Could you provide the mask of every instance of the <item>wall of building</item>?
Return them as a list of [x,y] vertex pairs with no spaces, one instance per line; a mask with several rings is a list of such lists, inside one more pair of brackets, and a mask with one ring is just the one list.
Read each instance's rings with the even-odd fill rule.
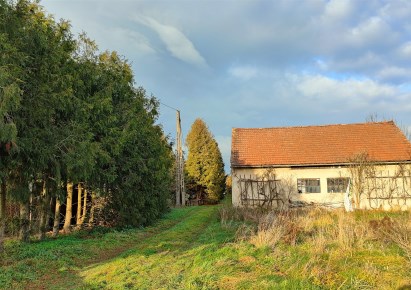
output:
[[[345,192],[331,193],[327,192],[327,178],[351,178],[349,167],[337,167],[285,168],[275,168],[276,179],[286,181],[294,187],[290,198],[293,201],[311,202],[325,204],[329,206],[338,207],[343,206]],[[375,168],[377,179],[377,183],[368,179],[366,180],[374,186],[372,190],[370,185],[363,190],[368,192],[361,195],[361,208],[368,208],[397,209],[405,209],[411,206],[411,198],[405,199],[392,198],[391,200],[386,198],[387,196],[411,194],[411,187],[409,178],[404,184],[402,180],[395,181],[398,187],[404,185],[408,188],[404,188],[394,194],[386,192],[392,189],[392,182],[389,176],[393,177],[397,174],[398,168],[396,165],[388,165],[384,166],[379,166]],[[250,178],[261,177],[267,170],[267,168],[234,168],[232,171],[232,202],[234,206],[243,206],[244,204],[241,199],[239,180],[240,178]],[[298,193],[297,188],[297,179],[319,179],[320,183],[321,192],[317,193]],[[385,198],[374,198],[379,195],[384,195]],[[351,183],[351,193],[355,189]],[[379,182],[380,185],[375,186]],[[381,186],[384,182],[385,186]],[[378,186],[379,190],[375,190]]]

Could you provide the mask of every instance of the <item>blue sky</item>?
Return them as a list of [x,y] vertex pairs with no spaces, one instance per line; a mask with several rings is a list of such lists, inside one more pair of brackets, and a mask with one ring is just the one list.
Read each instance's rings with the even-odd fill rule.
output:
[[[371,115],[376,115],[381,119],[394,119],[402,128],[411,128],[411,1],[405,0],[388,1],[382,0],[341,0],[209,1],[156,0],[152,1],[64,0],[49,0],[40,2],[46,11],[54,15],[57,20],[61,18],[70,20],[73,32],[77,34],[84,31],[97,42],[100,50],[115,50],[131,62],[137,86],[142,86],[162,102],[181,111],[183,135],[187,134],[191,125],[196,118],[203,118],[218,141],[228,172],[230,153],[231,131],[232,127],[264,127],[314,125],[363,122]],[[175,137],[175,112],[162,105],[159,121],[168,135]]]

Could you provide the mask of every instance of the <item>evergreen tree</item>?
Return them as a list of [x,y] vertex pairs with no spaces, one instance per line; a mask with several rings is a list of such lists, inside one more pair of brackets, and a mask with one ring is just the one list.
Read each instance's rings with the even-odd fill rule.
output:
[[50,16],[46,16],[43,10],[37,3],[23,0],[12,4],[15,21],[13,31],[8,33],[8,37],[23,56],[16,62],[21,69],[20,77],[22,93],[20,107],[13,116],[17,129],[17,136],[16,143],[18,150],[13,159],[14,165],[11,174],[11,192],[14,199],[20,202],[21,208],[21,240],[28,240],[28,220],[30,195],[34,195],[38,203],[40,238],[44,238],[48,225],[48,218],[50,214],[50,200],[57,192],[56,188],[60,187],[62,161],[72,137],[77,135],[72,129],[73,98],[72,91],[72,54],[75,47],[75,43],[70,32],[68,23],[64,21],[57,23]]
[[[37,211],[39,219],[40,238],[44,238],[52,215],[55,217],[53,234],[57,235],[59,229],[60,205],[66,201],[66,217],[64,229],[69,232],[71,224],[73,189],[84,187],[84,193],[78,202],[82,202],[77,211],[79,224],[84,222],[88,205],[87,193],[93,200],[104,195],[113,218],[110,224],[131,225],[149,224],[166,211],[170,192],[172,160],[171,149],[161,127],[156,124],[158,113],[158,103],[155,98],[147,96],[144,89],[134,87],[133,73],[129,64],[114,52],[98,53],[96,44],[82,35],[78,41],[73,39],[68,22],[64,21],[57,22],[42,9],[36,1],[22,0],[0,0],[0,252],[2,248],[6,225],[5,209],[6,195],[20,204],[20,231],[22,240],[29,239],[30,214],[33,209]],[[94,209],[91,205],[90,220],[94,220]]]
[[195,194],[201,198],[205,198],[212,202],[217,202],[222,196],[225,186],[225,180],[224,165],[218,145],[215,139],[204,121],[200,119],[196,119],[191,128],[186,138],[186,144],[188,148],[188,155],[185,167],[187,178],[186,182],[188,191],[191,194]]
[[14,121],[13,116],[20,106],[21,94],[20,83],[18,82],[20,70],[15,61],[21,56],[13,43],[9,38],[10,31],[14,29],[12,25],[15,20],[11,12],[9,5],[4,1],[0,0],[0,253],[2,250],[6,224],[6,199],[8,178],[11,167],[11,155],[17,136],[17,129]]

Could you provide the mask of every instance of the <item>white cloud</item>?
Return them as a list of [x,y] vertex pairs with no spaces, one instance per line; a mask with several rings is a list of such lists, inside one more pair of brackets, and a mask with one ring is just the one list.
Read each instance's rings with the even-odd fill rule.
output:
[[120,51],[130,47],[136,50],[141,54],[151,54],[155,53],[155,49],[151,45],[148,39],[142,34],[136,31],[128,29],[118,27],[114,27],[109,30],[111,37],[111,46],[116,49]]
[[256,67],[246,66],[233,66],[229,68],[228,73],[233,76],[237,78],[245,80],[249,80],[257,76],[258,74],[258,70]]
[[[280,116],[285,120],[296,122],[298,118],[307,121],[303,118],[317,119],[321,116],[327,123],[327,117],[332,113],[334,118],[341,117],[342,112],[355,116],[364,118],[368,113],[377,112],[403,112],[411,108],[411,95],[405,90],[401,90],[395,85],[390,85],[365,77],[361,78],[334,76],[329,76],[317,73],[301,73],[297,72],[289,73],[272,72],[272,74],[256,78],[249,82],[245,83],[240,79],[234,80],[233,87],[237,87],[228,107],[234,112],[239,112],[238,116],[232,113],[229,118],[234,122],[255,124],[268,122],[268,124]],[[271,81],[271,86],[266,85]]]
[[411,56],[411,41],[405,43],[400,47],[400,51],[401,55],[405,57],[406,58],[410,58]]
[[372,44],[377,42],[378,44],[382,39],[386,43],[390,42],[394,35],[389,26],[384,20],[379,17],[371,17],[357,26],[353,28],[348,36],[348,40],[352,45],[359,46],[363,46]]
[[330,63],[330,69],[333,69],[337,71],[340,70],[355,72],[355,71],[362,72],[365,70],[373,69],[374,70],[379,67],[384,67],[385,63],[381,56],[371,51],[368,51],[363,54],[357,57],[352,55],[342,58]]
[[277,77],[281,74],[279,70],[276,70],[269,67],[263,66],[249,65],[245,65],[233,64],[228,68],[227,72],[229,76],[233,77],[242,81],[254,80],[259,79],[259,80],[264,79],[269,80]]
[[332,0],[327,3],[325,7],[325,12],[324,16],[333,20],[347,18],[345,17],[349,16],[352,11],[352,5],[351,1],[347,0]]
[[395,98],[399,93],[395,87],[378,83],[372,80],[368,79],[361,80],[357,79],[347,79],[339,80],[320,75],[304,75],[302,76],[293,76],[293,80],[299,91],[303,96],[321,101],[326,101],[327,103],[331,103],[335,101],[343,100],[357,107],[360,106],[366,106],[374,102],[379,102],[382,100],[389,98]]
[[179,30],[174,26],[162,24],[150,17],[141,16],[136,18],[139,22],[150,28],[155,31],[166,46],[167,50],[175,57],[187,63],[199,66],[207,66],[205,59],[201,55],[196,49],[193,43]]
[[400,81],[408,81],[411,75],[411,70],[400,67],[394,66],[390,66],[388,67],[384,67],[377,73],[377,77],[382,80],[385,80],[389,81],[393,80]]
[[395,1],[386,1],[386,3],[380,3],[383,5],[380,10],[381,15],[385,16],[384,17],[392,19],[396,21],[401,20],[406,20],[410,19],[411,15],[411,2],[408,0],[397,0]]

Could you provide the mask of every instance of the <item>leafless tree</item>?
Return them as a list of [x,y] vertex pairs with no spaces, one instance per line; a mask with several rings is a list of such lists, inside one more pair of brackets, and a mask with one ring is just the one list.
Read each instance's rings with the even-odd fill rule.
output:
[[275,208],[283,208],[288,206],[292,194],[296,192],[295,186],[291,177],[284,179],[279,179],[279,178],[274,168],[267,169],[260,175],[239,176],[235,175],[238,180],[238,185],[240,192],[240,197],[242,205],[245,206]]
[[364,196],[368,199],[368,204],[370,208],[378,208],[388,204],[391,208],[398,206],[407,205],[407,199],[411,199],[411,182],[410,178],[411,174],[411,164],[398,164],[392,172],[384,171],[384,169],[379,167],[380,165],[370,159],[368,153],[359,153],[348,160],[350,164],[348,168],[352,183],[353,203],[356,208],[360,208],[362,200]]

